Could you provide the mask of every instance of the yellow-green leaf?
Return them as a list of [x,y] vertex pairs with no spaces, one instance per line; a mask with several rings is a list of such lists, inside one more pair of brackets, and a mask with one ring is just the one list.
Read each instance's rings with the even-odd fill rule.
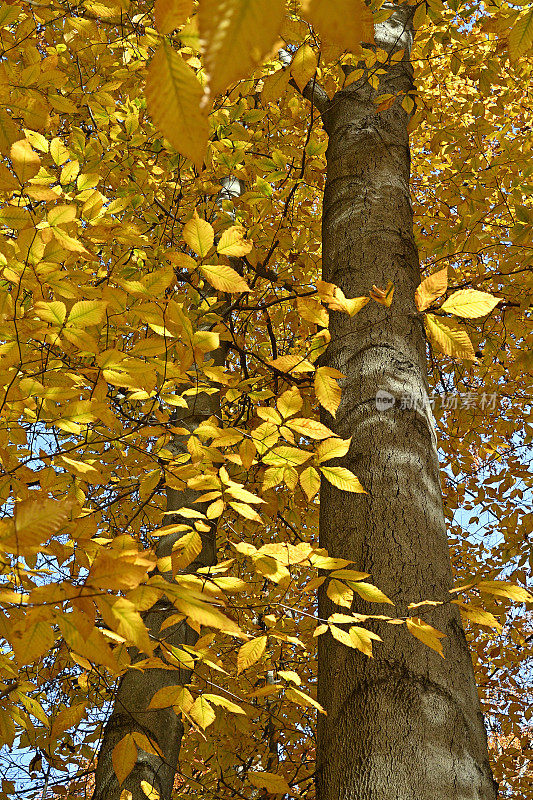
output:
[[320,467],[320,470],[329,482],[336,487],[344,491],[359,493],[366,493],[358,479],[351,471],[343,467]]
[[89,300],[83,300],[75,303],[70,312],[67,325],[77,327],[84,327],[97,324],[102,321],[105,315],[107,304],[105,301]]
[[42,320],[56,325],[61,326],[65,320],[66,316],[66,307],[64,303],[60,301],[38,301],[34,306],[34,313]]
[[305,418],[295,418],[297,419],[290,420],[286,423],[289,427],[302,435],[315,440],[322,440],[334,435],[332,431],[320,422],[316,420]]
[[441,306],[442,310],[464,318],[477,318],[485,316],[491,312],[501,299],[488,293],[472,289],[465,289],[457,291],[448,298]]
[[153,786],[153,785],[144,780],[141,780],[140,785],[143,792],[149,800],[160,800],[160,794]]
[[193,70],[171,46],[168,42],[164,41],[160,45],[149,66],[145,92],[149,112],[155,124],[176,150],[193,161],[197,167],[201,167],[207,144],[209,128],[206,113],[199,107],[203,93],[202,88]]
[[365,600],[372,602],[385,603],[395,605],[383,592],[373,585],[359,580],[356,581],[348,580],[349,586],[361,596]]
[[210,93],[217,94],[223,92],[228,86],[241,78],[249,77],[252,71],[274,45],[285,14],[285,5],[283,0],[219,0],[200,0],[198,16],[200,37]]

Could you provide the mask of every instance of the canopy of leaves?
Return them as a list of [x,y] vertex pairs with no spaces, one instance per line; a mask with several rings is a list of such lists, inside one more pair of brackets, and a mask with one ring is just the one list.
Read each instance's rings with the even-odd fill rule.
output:
[[[193,666],[190,686],[157,700],[183,714],[187,728],[175,794],[219,800],[254,790],[312,797],[317,637],[326,631],[369,656],[380,641],[349,610],[354,591],[376,603],[376,614],[408,628],[425,645],[445,654],[446,642],[423,620],[424,606],[397,620],[389,600],[348,563],[318,549],[318,491],[321,476],[348,491],[365,491],[355,476],[336,462],[350,447],[317,421],[320,404],[334,415],[340,401],[339,374],[317,364],[329,340],[328,313],[360,314],[368,302],[394,303],[393,288],[369,287],[365,298],[346,298],[338,287],[320,281],[321,243],[320,217],[327,139],[318,112],[301,93],[310,79],[330,95],[361,75],[360,60],[377,72],[385,55],[353,40],[370,36],[367,5],[342,1],[355,15],[347,28],[327,14],[327,2],[228,2],[230,20],[221,37],[215,2],[105,0],[16,2],[0,6],[0,193],[0,497],[4,518],[0,524],[0,636],[0,742],[16,751],[4,761],[0,798],[41,795],[86,796],[94,767],[94,752],[117,677],[130,665],[133,644],[142,654],[144,668]],[[457,589],[452,598],[464,615],[487,719],[495,775],[507,797],[532,798],[526,767],[531,751],[531,715],[525,666],[532,640],[528,592],[531,483],[525,466],[533,432],[526,413],[532,360],[528,333],[533,269],[531,184],[533,28],[531,8],[495,1],[488,9],[463,0],[429,0],[416,6],[413,56],[418,96],[381,99],[412,112],[413,199],[417,239],[425,277],[416,302],[427,315],[429,364]],[[196,646],[155,652],[142,615],[164,594],[157,568],[175,570],[175,621],[186,618],[203,633]],[[165,488],[204,491],[207,513],[191,508],[171,564],[157,562],[154,546],[166,530]],[[203,420],[179,455],[170,446],[182,408],[209,393],[219,393],[221,414]],[[182,574],[199,552],[200,536],[216,520],[218,563],[207,575]],[[340,612],[329,620],[316,619],[315,589],[323,582]],[[116,755],[117,771],[126,776],[138,749],[152,746],[131,736]],[[245,189],[237,199],[220,192],[229,175]],[[276,54],[282,45],[292,60],[284,67]],[[222,343],[228,354],[223,368],[216,356]],[[373,1],[378,20],[389,13]]]

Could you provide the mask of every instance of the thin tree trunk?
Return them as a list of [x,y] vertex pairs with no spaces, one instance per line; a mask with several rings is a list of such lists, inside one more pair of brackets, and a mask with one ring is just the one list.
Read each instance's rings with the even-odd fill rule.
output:
[[[420,277],[418,254],[414,240],[409,189],[410,161],[406,115],[398,98],[388,110],[376,112],[376,95],[404,93],[413,88],[409,51],[412,36],[407,7],[400,7],[389,22],[376,26],[376,44],[390,53],[406,48],[403,62],[386,66],[375,90],[365,76],[335,95],[323,119],[329,136],[327,177],[323,213],[323,277],[341,287],[347,297],[367,295],[373,284],[384,288],[390,279],[394,282],[394,299],[390,309],[371,301],[355,318],[334,311],[330,318],[331,341],[323,363],[344,372],[342,401],[335,420],[324,419],[343,438],[353,437],[350,452],[343,462],[359,477],[368,495],[343,493],[324,481],[321,492],[320,541],[332,556],[352,559],[395,602],[397,615],[418,614],[445,634],[443,658],[413,637],[403,625],[375,624],[383,643],[375,643],[373,659],[336,641],[329,632],[319,638],[319,700],[328,712],[319,719],[318,739],[317,800],[494,800],[497,790],[489,767],[486,737],[468,649],[457,608],[449,603],[452,577],[444,517],[434,427],[428,397],[423,324],[413,299]],[[391,606],[358,602],[353,610],[369,614],[390,613]],[[397,399],[393,408],[378,410],[375,395],[381,389]],[[410,612],[407,604],[428,599],[446,603],[433,609]],[[321,589],[319,601],[321,619],[338,610]],[[401,397],[410,399],[402,409]]]
[[[119,800],[124,789],[132,792],[132,800],[147,800],[140,781],[147,781],[159,792],[160,800],[170,800],[180,752],[184,728],[181,718],[170,708],[158,710],[148,709],[148,705],[156,692],[168,686],[186,685],[191,677],[190,669],[166,669],[128,670],[119,682],[112,713],[106,725],[98,756],[93,800]],[[135,766],[123,784],[119,784],[112,763],[113,750],[125,735],[136,732],[142,733],[158,746],[162,756],[139,749]],[[175,423],[193,434],[201,422],[213,415],[220,415],[220,394],[201,393],[190,400],[190,410],[180,410]],[[202,548],[196,559],[187,567],[186,572],[192,572],[216,563],[216,521],[207,532],[201,533]],[[195,502],[203,492],[189,489],[179,490],[167,488],[167,512],[192,507],[204,512],[209,504]],[[171,602],[164,598],[144,615],[144,621],[153,639],[159,639],[162,623],[177,611]],[[182,645],[194,646],[199,635],[183,621],[169,629],[165,629],[163,636],[166,644],[176,647]],[[216,205],[239,196],[242,190],[240,182],[231,176],[222,180],[222,186]],[[156,552],[159,558],[171,555],[173,546],[182,533],[167,534],[159,540]],[[227,353],[227,343],[221,343],[220,347],[209,355],[216,365],[224,365]],[[170,446],[176,453],[187,452],[187,435],[175,435]],[[166,524],[190,524],[190,520],[172,513],[166,520]]]

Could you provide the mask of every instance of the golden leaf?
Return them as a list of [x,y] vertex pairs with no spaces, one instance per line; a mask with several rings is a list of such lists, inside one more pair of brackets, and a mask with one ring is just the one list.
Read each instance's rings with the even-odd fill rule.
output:
[[260,636],[247,642],[239,648],[237,659],[237,674],[239,674],[259,660],[265,651],[267,642],[267,636]]
[[12,143],[10,150],[10,155],[14,170],[20,182],[24,183],[37,174],[41,165],[41,161],[38,155],[32,148],[30,143],[26,138]]
[[341,490],[356,493],[366,493],[358,479],[351,471],[343,467],[320,467],[320,470],[324,476],[332,485]]
[[429,647],[433,649],[444,658],[442,644],[440,640],[446,635],[444,634],[419,618],[406,618],[406,625],[411,634]]
[[438,346],[440,350],[446,354],[455,357],[473,361],[477,361],[470,339],[466,330],[453,320],[446,319],[446,320],[428,313],[426,316],[428,330],[432,338]]
[[338,371],[328,367],[319,367],[316,371],[314,382],[315,394],[320,404],[334,417],[341,401],[341,389],[336,379],[342,375]]
[[153,57],[148,70],[145,92],[149,112],[155,124],[176,150],[193,161],[197,167],[201,167],[206,149],[209,129],[206,115],[200,108],[200,103],[203,93],[202,88],[191,67],[187,65],[181,56],[173,51],[169,43],[164,40]]
[[253,247],[253,243],[249,240],[244,239],[245,229],[240,226],[234,226],[227,229],[223,232],[217,245],[217,251],[221,254],[230,257],[239,257],[249,254]]
[[317,59],[314,50],[305,42],[298,50],[294,56],[290,67],[290,71],[293,78],[301,91],[302,91],[310,80],[315,75],[317,67]]
[[322,40],[338,45],[344,50],[353,51],[361,42],[374,43],[374,29],[372,13],[369,7],[361,0],[336,0],[332,4],[331,0],[302,0],[302,11],[305,18],[309,20]]
[[415,295],[415,301],[418,311],[424,311],[436,299],[440,296],[445,293],[448,282],[448,266],[430,275],[423,280],[416,290]]
[[216,716],[212,707],[206,699],[202,696],[199,696],[194,702],[189,711],[189,715],[204,731],[215,720]]
[[212,247],[214,242],[214,230],[210,223],[205,220],[200,218],[196,210],[195,211],[193,217],[187,222],[183,229],[183,238],[187,244],[195,253],[201,257],[205,257]]
[[112,753],[112,760],[113,768],[119,784],[122,784],[134,768],[137,758],[137,746],[134,738],[132,734],[126,734],[114,747]]
[[154,18],[156,27],[159,32],[163,34],[168,34],[184,23],[192,15],[193,7],[193,0],[156,0],[154,8]]
[[226,0],[222,3],[218,0],[200,0],[198,16],[200,37],[206,71],[208,78],[208,90],[213,94],[218,94],[226,90],[228,86],[241,78],[247,77],[274,45],[285,14],[285,5],[283,0]]
[[274,795],[279,794],[292,794],[292,791],[285,778],[276,774],[268,772],[262,772],[248,771],[248,777],[251,783],[256,787],[260,789],[266,789],[267,793]]

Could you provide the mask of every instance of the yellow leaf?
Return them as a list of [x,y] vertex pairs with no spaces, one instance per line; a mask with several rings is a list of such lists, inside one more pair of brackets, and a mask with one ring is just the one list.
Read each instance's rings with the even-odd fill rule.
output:
[[305,707],[312,707],[316,709],[321,713],[326,714],[324,708],[316,700],[305,693],[291,687],[292,688],[287,689],[285,693],[286,698],[299,705]]
[[214,242],[214,230],[210,223],[200,217],[195,209],[193,217],[187,222],[183,229],[183,238],[187,244],[195,253],[201,257],[205,257],[212,247]]
[[277,408],[283,419],[286,419],[302,409],[303,401],[298,387],[292,387],[292,388],[284,392],[276,401]]
[[322,440],[334,435],[332,431],[320,422],[312,419],[302,418],[299,418],[290,420],[286,423],[290,428],[307,437],[316,440]]
[[507,597],[520,603],[525,603],[533,602],[533,595],[524,588],[504,581],[481,580],[476,585],[480,591],[491,593],[497,596]]
[[160,800],[160,794],[151,784],[144,780],[141,780],[140,785],[143,792],[149,800]]
[[76,207],[73,205],[57,205],[48,212],[47,218],[50,226],[55,226],[68,223],[76,219]]
[[277,676],[287,681],[294,683],[298,686],[300,686],[302,681],[299,675],[295,672],[291,670],[277,670]]
[[154,649],[141,616],[132,602],[123,597],[119,597],[111,607],[111,612],[117,623],[116,630],[121,635],[129,642],[133,643],[138,649],[151,655]]
[[230,257],[240,257],[248,254],[253,249],[253,243],[249,240],[244,240],[244,235],[245,231],[243,227],[239,226],[234,226],[227,229],[223,232],[217,245],[217,249],[218,253]]
[[191,16],[193,9],[193,0],[156,0],[154,8],[154,18],[156,27],[159,32],[163,34],[168,34],[184,23]]
[[389,280],[385,289],[373,285],[370,293],[370,297],[376,302],[386,307],[390,307],[392,303],[394,291],[394,284]]
[[262,522],[261,518],[257,512],[251,507],[245,503],[230,501],[229,504],[235,511],[245,518],[257,522]]
[[215,720],[216,715],[212,707],[206,699],[202,695],[195,700],[195,701],[189,711],[190,717],[204,730]]
[[248,777],[251,783],[256,787],[260,789],[266,789],[267,793],[274,795],[277,794],[292,794],[292,791],[285,778],[276,774],[268,772],[253,772],[248,772]]
[[265,651],[267,642],[267,636],[261,636],[247,642],[239,649],[237,657],[237,674],[239,674],[259,660]]
[[232,268],[226,265],[220,264],[218,265],[201,265],[199,268],[210,284],[217,290],[232,293],[248,292],[250,289],[242,277]]
[[207,693],[202,696],[206,699],[210,701],[213,705],[222,707],[229,711],[233,713],[240,714],[246,714],[246,712],[238,705],[230,701],[222,696]]
[[336,458],[340,458],[347,454],[350,448],[351,438],[346,440],[334,437],[321,442],[317,447],[316,451],[317,463],[320,464],[326,461]]
[[440,639],[446,636],[419,618],[407,618],[406,623],[407,627],[411,634],[438,653],[444,658],[442,644]]
[[68,472],[89,483],[96,484],[105,482],[100,473],[93,465],[72,459],[66,456],[61,456],[59,463],[67,468]]
[[191,67],[186,64],[182,57],[173,50],[168,42],[163,41],[153,57],[148,70],[145,92],[149,112],[155,124],[176,150],[193,161],[197,167],[201,167],[206,149],[209,131],[207,116],[200,108],[200,103],[203,93],[202,88]]
[[464,318],[477,318],[485,316],[491,312],[502,298],[496,297],[488,293],[472,289],[458,290],[448,298],[441,306],[441,310],[451,313]]
[[453,320],[446,319],[446,320],[428,313],[426,316],[428,330],[432,338],[441,350],[446,354],[455,357],[473,361],[477,361],[470,339],[465,329]]
[[423,280],[416,290],[415,295],[415,301],[418,311],[424,311],[436,299],[440,296],[445,293],[448,282],[448,266],[430,275]]
[[382,641],[382,639],[376,634],[366,629],[356,626],[351,626],[349,630],[350,638],[354,647],[362,652],[369,657],[372,657],[372,640]]
[[293,78],[301,91],[302,91],[307,84],[315,74],[317,67],[317,59],[314,50],[305,42],[295,54],[290,67],[290,71]]
[[107,305],[106,301],[86,300],[75,302],[70,312],[67,325],[77,327],[84,327],[97,324],[103,320],[106,312]]
[[203,625],[234,633],[238,633],[239,629],[236,623],[231,620],[215,608],[206,603],[198,601],[191,597],[191,593],[187,591],[186,598],[178,597],[173,599],[174,604],[179,611],[188,617],[194,622]]
[[356,581],[348,580],[349,586],[354,590],[365,600],[371,602],[385,603],[395,605],[383,592],[373,585],[359,580]]
[[263,104],[276,103],[286,90],[290,77],[290,72],[285,69],[280,69],[264,78],[261,94],[261,99]]
[[51,627],[49,623],[44,621],[38,621],[30,624],[22,633],[22,637],[13,641],[13,649],[17,660],[20,665],[29,664],[40,659],[43,655],[51,650],[53,646],[55,638]]
[[175,573],[190,565],[200,553],[202,548],[202,541],[200,535],[195,531],[191,531],[180,538],[174,543],[172,550],[172,566]]
[[361,42],[374,43],[374,30],[372,12],[363,0],[320,0],[302,0],[302,8],[303,14],[311,23],[321,38],[326,42],[336,44],[344,50],[353,51]]
[[334,580],[329,581],[326,592],[328,597],[336,604],[350,609],[353,599],[353,591],[340,581]]
[[317,494],[320,488],[320,476],[316,469],[312,467],[308,467],[299,476],[300,483],[309,501],[311,501]]
[[223,93],[228,86],[241,78],[249,77],[252,71],[274,45],[285,15],[285,3],[281,0],[211,0],[200,0],[198,16],[200,39],[208,81],[209,91],[213,94]]
[[311,457],[311,453],[292,446],[281,445],[275,448],[263,456],[263,463],[278,467],[297,466],[303,464]]
[[341,401],[341,390],[336,378],[342,374],[332,368],[324,367],[319,367],[316,371],[314,382],[315,394],[320,404],[334,417]]
[[510,32],[508,41],[510,57],[513,63],[531,50],[533,46],[533,7],[520,15]]
[[34,306],[34,312],[40,319],[60,326],[64,323],[66,316],[66,307],[64,303],[60,301],[38,301]]
[[[8,542],[13,538],[19,547],[30,547],[37,546],[48,540],[53,534],[59,530],[70,517],[73,502],[67,500],[57,501],[37,495],[26,500],[16,503],[14,511],[15,529]],[[0,542],[0,550],[5,541]]]
[[179,685],[171,685],[158,690],[153,696],[148,706],[149,709],[158,709],[170,707],[176,707],[182,711],[188,712],[193,704],[193,700],[192,696],[187,688]]
[[366,493],[358,479],[351,471],[343,467],[322,467],[319,469],[329,482],[337,488],[345,491],[357,493]]
[[54,739],[59,739],[61,735],[71,728],[76,726],[77,727],[85,714],[86,707],[86,703],[79,703],[62,710],[53,718],[51,728],[51,737]]
[[11,747],[15,737],[15,725],[10,712],[2,709],[0,709],[0,744],[3,745],[5,744]]
[[53,138],[50,144],[50,153],[56,165],[60,166],[66,162],[70,157],[69,151],[63,143],[60,138]]
[[10,154],[14,170],[20,182],[24,183],[36,175],[40,168],[41,162],[38,155],[32,148],[30,143],[26,138],[12,143],[10,150]]
[[493,614],[480,608],[460,604],[460,611],[462,618],[480,625],[495,628],[498,632],[502,633],[502,625]]
[[126,734],[115,746],[112,752],[112,760],[113,768],[119,784],[122,784],[134,768],[137,758],[137,747],[134,738],[132,734]]
[[75,253],[80,253],[88,255],[88,251],[83,244],[73,237],[68,235],[62,228],[54,227],[50,230],[52,230],[54,237],[62,248]]

